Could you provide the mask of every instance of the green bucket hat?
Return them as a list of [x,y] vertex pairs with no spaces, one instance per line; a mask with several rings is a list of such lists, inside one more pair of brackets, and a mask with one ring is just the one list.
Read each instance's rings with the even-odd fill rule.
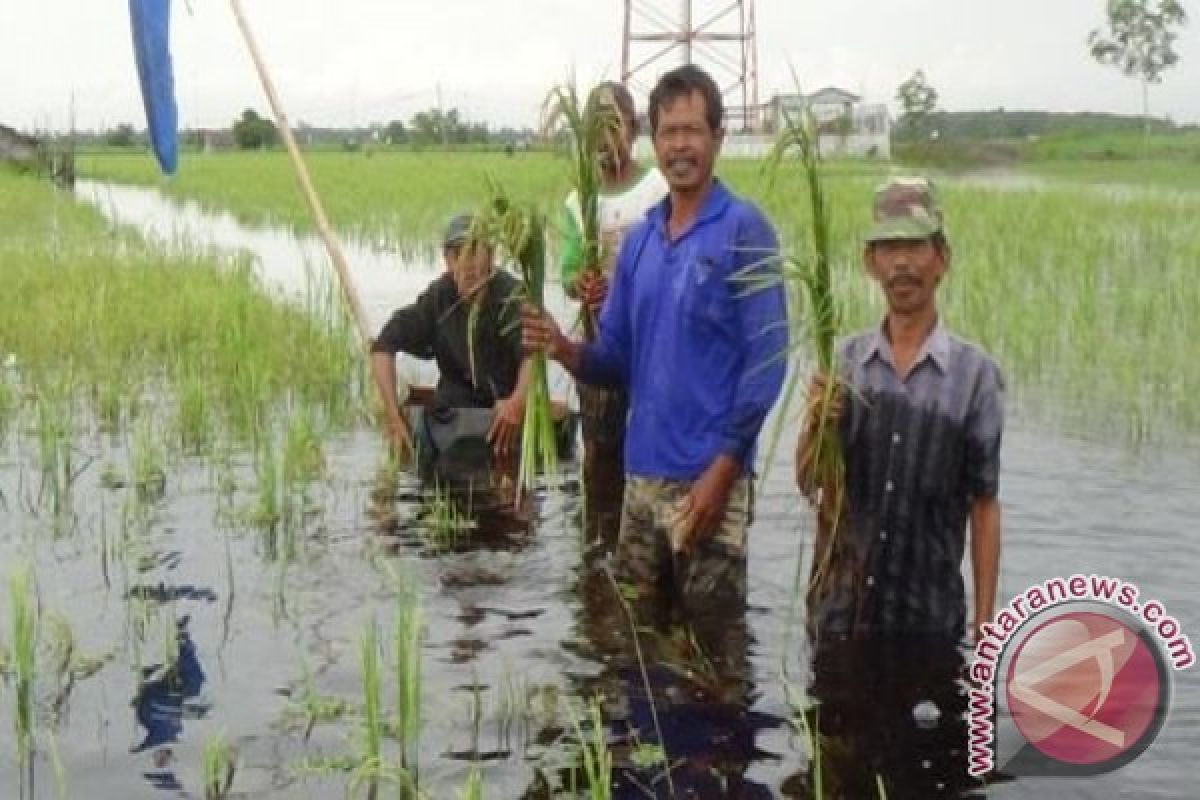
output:
[[873,211],[873,225],[865,239],[869,243],[891,240],[925,239],[943,231],[943,216],[933,183],[925,177],[898,177],[891,179],[877,187],[874,198]]

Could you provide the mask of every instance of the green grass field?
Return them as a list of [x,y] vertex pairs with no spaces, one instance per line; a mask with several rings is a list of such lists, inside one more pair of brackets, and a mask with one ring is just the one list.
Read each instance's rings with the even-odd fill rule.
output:
[[309,311],[269,295],[245,260],[221,261],[201,251],[167,256],[147,245],[134,231],[111,228],[98,212],[34,178],[0,173],[0,270],[10,301],[0,304],[0,358],[12,367],[0,376],[0,418],[52,396],[65,400],[64,414],[92,410],[104,425],[117,431],[141,414],[154,410],[174,439],[203,436],[209,444],[222,432],[241,439],[252,436],[272,408],[294,403],[321,409],[321,417],[344,417],[353,405],[360,364],[352,332],[331,301]]
[[[1191,309],[1200,307],[1200,290],[1191,275],[1200,256],[1200,193],[1118,192],[1089,185],[1101,170],[1076,163],[1067,181],[1049,180],[1034,188],[944,177],[944,201],[956,258],[942,295],[945,317],[953,328],[995,352],[1009,376],[1014,396],[1029,409],[1072,425],[1139,440],[1177,430],[1200,431],[1200,369],[1193,355],[1200,328]],[[479,201],[485,196],[485,175],[494,176],[512,192],[554,210],[566,190],[566,162],[545,153],[520,154],[356,153],[311,153],[311,169],[335,226],[345,235],[365,239],[401,251],[432,247],[444,218]],[[148,158],[94,155],[80,166],[95,178],[161,186],[172,196],[231,211],[248,223],[281,223],[303,230],[311,227],[286,158],[281,152],[192,156],[184,161],[178,178],[163,182]],[[828,169],[840,295],[851,327],[872,324],[883,311],[879,294],[862,273],[859,237],[867,223],[871,191],[885,172],[908,170],[884,165],[836,164]],[[797,167],[789,164],[771,186],[759,161],[728,160],[717,170],[734,188],[760,203],[774,221],[789,252],[803,252],[809,217]],[[1157,186],[1158,169],[1130,165],[1109,183]]]

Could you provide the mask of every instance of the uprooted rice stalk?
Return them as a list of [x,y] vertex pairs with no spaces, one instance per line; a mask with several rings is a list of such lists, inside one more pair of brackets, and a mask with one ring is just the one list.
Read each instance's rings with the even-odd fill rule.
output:
[[[799,119],[784,114],[785,123],[768,159],[768,168],[772,176],[776,175],[786,155],[795,149],[803,170],[812,222],[811,250],[789,258],[782,278],[792,284],[792,294],[807,310],[808,342],[812,347],[817,369],[825,379],[814,386],[807,399],[796,454],[797,481],[802,491],[816,507],[818,525],[808,589],[809,603],[821,595],[828,575],[839,525],[845,511],[845,475],[843,455],[836,422],[840,411],[841,388],[838,381],[834,347],[841,328],[841,312],[834,292],[831,265],[830,214],[826,196],[816,121],[810,109],[805,108]],[[794,373],[786,394],[791,397],[798,375]]]
[[[573,82],[552,88],[544,103],[542,113],[542,131],[547,136],[564,136],[569,140],[570,178],[579,215],[580,232],[581,270],[585,272],[597,272],[602,259],[599,225],[599,204],[601,177],[599,154],[620,132],[621,121],[613,100],[602,93],[593,93],[582,106],[578,92]],[[580,311],[584,335],[589,342],[595,337],[596,320],[584,303]]]
[[[515,204],[498,184],[491,182],[491,200],[473,225],[472,238],[489,244],[503,251],[506,258],[514,262],[521,282],[520,297],[508,298],[509,302],[527,302],[544,312],[545,264],[545,223],[543,213],[533,206],[523,206]],[[525,414],[521,437],[521,449],[515,497],[515,502],[519,505],[523,492],[532,486],[539,471],[550,476],[558,470],[556,436],[548,385],[545,353],[532,354],[532,380],[525,401]]]

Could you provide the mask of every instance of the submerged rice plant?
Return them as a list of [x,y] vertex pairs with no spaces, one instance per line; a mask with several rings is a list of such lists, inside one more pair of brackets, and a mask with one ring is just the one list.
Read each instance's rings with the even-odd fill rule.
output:
[[33,758],[35,750],[35,686],[38,666],[39,620],[38,603],[31,568],[24,567],[12,574],[9,580],[11,654],[11,682],[14,694],[14,739],[19,770],[20,797],[33,796]]
[[452,549],[458,545],[460,538],[470,533],[477,526],[472,516],[470,494],[466,500],[466,510],[460,508],[460,501],[452,491],[435,484],[427,499],[424,516],[431,544],[435,551],[448,549]]
[[483,800],[484,796],[484,786],[482,774],[477,765],[472,765],[465,785],[459,796],[459,800]]
[[408,583],[398,586],[396,605],[396,616],[393,634],[393,653],[397,692],[397,702],[395,728],[400,742],[401,754],[401,766],[415,779],[418,772],[418,757],[421,726],[422,658],[421,648],[423,625],[421,608],[415,587]]
[[602,710],[599,701],[593,698],[588,704],[583,714],[572,714],[572,719],[579,744],[579,752],[587,785],[587,797],[591,800],[612,800],[612,780],[613,758],[607,741],[607,729],[604,723]]
[[384,773],[383,741],[385,736],[385,725],[379,648],[378,625],[373,618],[365,628],[360,643],[360,665],[362,670],[363,712],[360,761],[354,780],[355,786],[364,781],[368,787],[368,796],[374,797],[377,791],[378,782]]
[[147,416],[142,418],[137,426],[131,447],[130,457],[131,463],[131,480],[138,502],[144,504],[161,498],[165,492],[166,482],[166,456],[158,439],[157,421]]
[[48,502],[51,513],[57,524],[69,517],[72,510],[72,489],[77,476],[74,464],[74,410],[71,402],[72,388],[66,380],[57,380],[38,387],[36,392],[37,448],[41,479],[40,502]]
[[205,800],[226,800],[230,795],[237,768],[237,754],[232,744],[228,742],[223,733],[218,733],[206,739],[203,749],[203,780]]

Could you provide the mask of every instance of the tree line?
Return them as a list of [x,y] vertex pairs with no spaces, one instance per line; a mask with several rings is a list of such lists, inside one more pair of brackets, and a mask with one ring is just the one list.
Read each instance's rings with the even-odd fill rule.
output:
[[[530,142],[534,136],[533,130],[490,126],[484,122],[471,121],[457,108],[446,109],[433,108],[415,113],[407,120],[396,119],[388,122],[352,127],[316,127],[300,121],[293,131],[301,144],[311,146],[333,146],[351,149],[379,146],[456,146],[469,145],[514,146]],[[248,150],[268,149],[279,145],[279,133],[273,119],[247,108],[224,129],[187,129],[180,133],[183,146],[199,149],[210,146]],[[146,147],[146,133],[126,122],[99,134],[77,134],[77,141],[121,148]]]

